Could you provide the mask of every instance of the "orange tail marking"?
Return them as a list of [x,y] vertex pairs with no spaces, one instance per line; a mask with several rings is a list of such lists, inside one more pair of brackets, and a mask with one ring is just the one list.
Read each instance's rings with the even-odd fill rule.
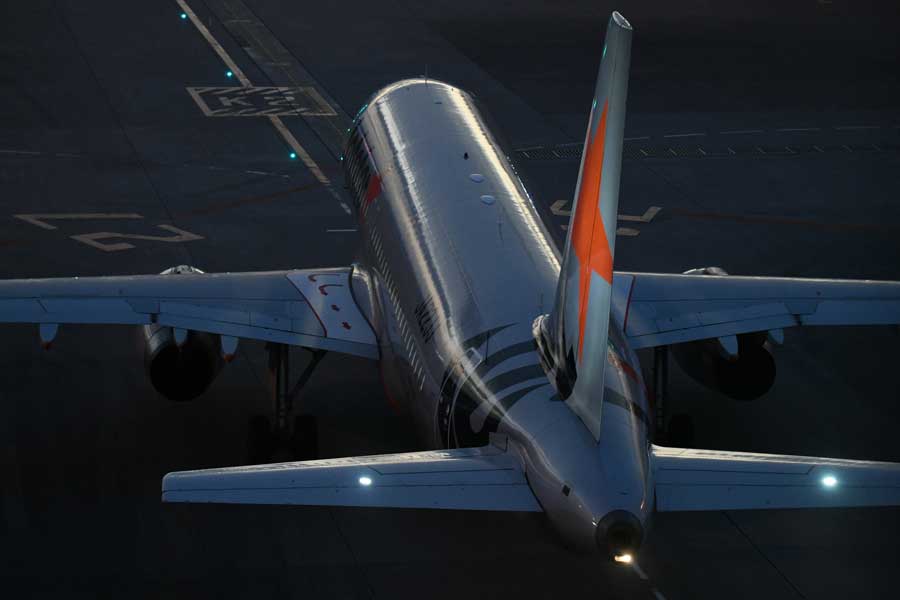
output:
[[599,205],[599,196],[601,183],[608,101],[603,106],[600,120],[593,138],[588,141],[573,227],[572,240],[573,249],[579,261],[579,313],[578,360],[581,361],[584,341],[584,331],[588,306],[591,271],[595,272],[610,284],[612,283],[612,256]]

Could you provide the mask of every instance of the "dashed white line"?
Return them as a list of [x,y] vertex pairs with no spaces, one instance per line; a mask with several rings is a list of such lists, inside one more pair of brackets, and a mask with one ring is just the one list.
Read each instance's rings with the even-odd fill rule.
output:
[[858,125],[856,126],[836,126],[835,129],[838,130],[857,130],[874,129],[878,129],[881,127],[877,125]]
[[700,132],[695,132],[697,133],[692,132],[692,133],[669,134],[662,136],[665,138],[672,138],[691,137],[704,136],[707,134]]
[[819,131],[822,129],[818,127],[805,127],[801,128],[780,128],[775,131],[782,132],[791,132],[814,131]]
[[358,230],[354,228],[342,228],[344,229],[338,228],[340,229],[328,229],[325,231],[334,233],[343,232],[355,232]]
[[640,567],[637,561],[632,561],[631,566],[633,570],[638,576],[642,581],[648,582],[651,591],[656,599],[657,600],[666,600],[665,596],[650,582],[649,578],[646,574]]
[[720,131],[719,133],[723,135],[738,134],[757,133],[761,133],[764,131],[761,129],[751,129],[747,130],[740,130]]
[[43,153],[37,151],[17,150],[0,150],[0,153],[4,154],[25,155],[40,155]]
[[[270,115],[268,119],[291,148],[296,155],[312,174],[338,202],[346,214],[352,214],[350,208],[333,188],[330,180],[308,153],[300,144],[278,116]],[[231,58],[206,27],[184,0],[176,0],[177,3],[220,58],[224,61],[227,67],[238,80],[243,87],[249,88],[253,87],[251,81]]]

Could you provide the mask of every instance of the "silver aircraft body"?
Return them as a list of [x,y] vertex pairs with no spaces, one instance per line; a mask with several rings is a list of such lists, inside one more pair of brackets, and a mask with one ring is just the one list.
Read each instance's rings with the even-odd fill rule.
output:
[[[569,545],[619,558],[638,551],[655,511],[900,505],[900,466],[891,463],[669,448],[651,443],[659,429],[635,350],[653,347],[664,360],[666,348],[703,382],[736,398],[762,395],[775,375],[769,349],[787,326],[900,323],[900,282],[733,277],[713,268],[669,274],[612,272],[632,27],[615,12],[609,22],[565,247],[557,250],[526,189],[470,94],[446,83],[419,78],[400,81],[377,92],[355,117],[342,160],[364,241],[359,262],[347,267],[253,273],[206,274],[190,267],[170,269],[160,275],[0,281],[0,321],[38,323],[42,342],[50,344],[60,323],[106,323],[142,326],[148,345],[148,372],[158,391],[181,400],[203,391],[242,338],[267,341],[274,349],[294,346],[378,359],[389,401],[408,410],[426,448],[417,453],[288,462],[171,473],[163,480],[164,501],[543,511]],[[274,431],[290,434],[289,409],[276,412]],[[288,379],[285,353],[276,360],[279,387]],[[654,371],[657,403],[661,402],[664,380]]]

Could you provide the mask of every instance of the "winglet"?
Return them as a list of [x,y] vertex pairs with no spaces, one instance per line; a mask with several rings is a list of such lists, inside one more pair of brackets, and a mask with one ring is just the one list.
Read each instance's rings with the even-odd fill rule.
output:
[[[560,394],[585,421],[596,437],[599,432],[599,407],[603,394],[603,373],[606,360],[614,250],[618,208],[618,199],[632,30],[627,20],[615,11],[609,21],[584,146],[572,213],[564,253],[563,264],[553,311],[540,325],[544,344],[550,345],[544,351]],[[584,393],[572,395],[577,385]]]

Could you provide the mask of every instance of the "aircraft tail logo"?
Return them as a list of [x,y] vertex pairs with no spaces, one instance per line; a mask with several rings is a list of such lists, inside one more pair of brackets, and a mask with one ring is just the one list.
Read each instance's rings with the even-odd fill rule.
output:
[[[603,374],[606,361],[616,225],[632,29],[630,24],[616,11],[609,21],[584,147],[553,312],[540,322],[539,343],[549,346],[542,352],[546,366],[554,371],[558,391],[563,399],[579,404],[589,398],[601,403],[603,394]],[[585,407],[572,406],[580,414]],[[595,414],[599,429],[599,409]],[[572,395],[576,388],[584,393]]]

